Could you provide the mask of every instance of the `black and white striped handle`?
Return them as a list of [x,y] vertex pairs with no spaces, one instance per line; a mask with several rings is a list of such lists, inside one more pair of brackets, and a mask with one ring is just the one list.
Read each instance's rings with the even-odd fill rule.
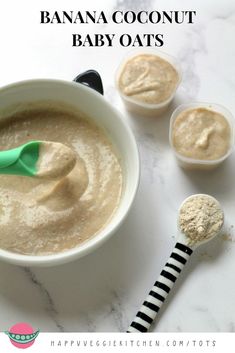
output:
[[155,283],[153,287],[137,314],[135,318],[129,327],[127,332],[131,333],[138,332],[147,332],[158,313],[167,296],[172,288],[184,266],[189,258],[193,251],[192,249],[181,243],[177,242],[173,251],[168,261],[160,274],[159,278]]

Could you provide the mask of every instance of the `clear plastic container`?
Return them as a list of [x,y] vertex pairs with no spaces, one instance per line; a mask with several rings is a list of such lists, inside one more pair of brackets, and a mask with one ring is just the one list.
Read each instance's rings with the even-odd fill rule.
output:
[[[172,56],[165,53],[157,49],[149,49],[143,48],[145,49],[136,49],[129,52],[123,59],[117,70],[115,78],[115,84],[118,91],[127,109],[132,112],[139,114],[137,115],[152,116],[158,116],[165,111],[173,99],[175,95],[177,89],[182,79],[182,73],[181,68],[177,59]],[[156,104],[145,103],[132,98],[126,95],[120,90],[119,83],[119,79],[122,72],[127,61],[136,56],[140,55],[143,54],[149,54],[154,55],[163,59],[168,62],[174,67],[178,74],[178,81],[176,86],[174,90],[168,99],[163,102]]]
[[[171,147],[174,153],[178,163],[182,168],[193,170],[191,169],[209,170],[213,169],[220,165],[231,153],[233,149],[234,145],[234,118],[230,111],[221,105],[213,103],[197,102],[192,103],[184,104],[177,107],[173,113],[170,120],[169,139]],[[231,130],[230,139],[230,146],[227,153],[218,159],[210,160],[203,160],[186,157],[177,152],[173,144],[172,138],[173,136],[173,128],[174,122],[179,114],[184,111],[192,109],[196,109],[198,108],[206,108],[222,114],[229,124]]]

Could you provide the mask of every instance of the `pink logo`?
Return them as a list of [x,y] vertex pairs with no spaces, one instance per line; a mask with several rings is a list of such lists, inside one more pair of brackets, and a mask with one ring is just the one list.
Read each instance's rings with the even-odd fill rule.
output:
[[33,328],[28,324],[26,323],[17,323],[8,330],[10,331],[5,331],[5,332],[8,336],[10,340],[10,341],[15,347],[23,349],[27,348],[33,345],[34,342],[39,333],[39,330],[38,330],[34,332]]

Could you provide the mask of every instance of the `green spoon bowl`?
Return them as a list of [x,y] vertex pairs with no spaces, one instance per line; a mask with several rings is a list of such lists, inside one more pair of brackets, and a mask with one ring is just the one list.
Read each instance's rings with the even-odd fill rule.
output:
[[41,142],[39,141],[31,141],[27,143],[16,148],[0,152],[0,174],[10,174],[15,175],[28,176],[32,177],[36,175],[37,171],[36,163],[37,163],[39,156],[39,150]]

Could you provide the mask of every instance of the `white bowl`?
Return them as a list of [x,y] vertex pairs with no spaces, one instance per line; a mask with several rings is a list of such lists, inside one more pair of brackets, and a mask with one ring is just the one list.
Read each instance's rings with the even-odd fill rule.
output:
[[93,251],[111,237],[123,221],[127,214],[132,204],[137,190],[139,179],[139,158],[138,151],[135,139],[130,129],[119,112],[98,93],[94,90],[79,83],[48,79],[23,81],[6,86],[0,89],[0,111],[14,109],[26,103],[31,103],[49,100],[57,101],[71,105],[83,112],[98,125],[102,126],[119,152],[123,171],[124,186],[119,206],[109,223],[96,235],[89,240],[76,247],[64,252],[42,256],[31,256],[18,254],[0,249],[0,260],[19,265],[26,266],[50,266],[65,263],[81,257]]

